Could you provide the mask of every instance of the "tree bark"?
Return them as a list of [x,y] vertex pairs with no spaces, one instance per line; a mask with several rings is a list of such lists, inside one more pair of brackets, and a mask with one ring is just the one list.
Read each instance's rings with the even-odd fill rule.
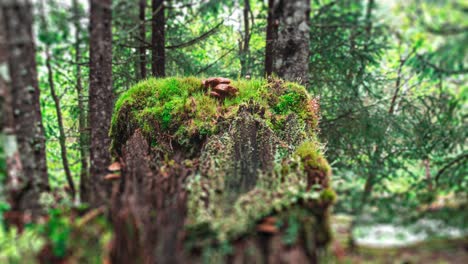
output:
[[165,77],[165,25],[164,4],[164,0],[152,0],[152,37],[151,41],[152,59],[152,75],[155,77]]
[[45,151],[45,139],[40,106],[40,93],[37,78],[34,41],[32,31],[32,21],[31,4],[25,0],[19,1],[2,1],[0,7],[2,8],[3,20],[0,24],[4,25],[7,43],[8,61],[8,68],[11,82],[11,95],[13,116],[23,174],[18,180],[17,187],[12,191],[13,195],[11,199],[12,211],[17,211],[26,214],[30,214],[34,218],[42,213],[39,199],[40,193],[49,189]]
[[423,162],[425,169],[425,176],[428,186],[428,191],[432,192],[434,188],[433,189],[432,178],[430,167],[430,159],[429,157],[425,159],[424,158]]
[[107,172],[107,168],[112,160],[109,152],[110,140],[108,133],[110,125],[113,108],[112,73],[112,58],[111,5],[112,0],[91,0],[90,11],[90,42],[89,109],[89,123],[91,130],[90,155],[91,164],[90,169],[90,182],[86,185],[90,187],[89,197],[85,197],[85,200],[89,201],[92,206],[99,206],[107,203],[110,192],[110,187],[103,179]]
[[280,77],[290,81],[296,81],[304,85],[308,83],[309,60],[310,32],[310,0],[275,0],[273,3],[273,13],[278,13],[278,36],[273,45],[273,72]]
[[273,73],[274,51],[274,44],[277,39],[278,35],[278,14],[276,13],[274,8],[275,0],[268,0],[268,13],[267,24],[266,35],[265,58],[265,76],[269,76]]
[[0,141],[5,160],[5,171],[0,171],[0,173],[4,173],[5,177],[4,182],[0,182],[0,197],[9,201],[12,208],[12,212],[3,214],[7,224],[12,224],[17,226],[21,233],[23,226],[22,216],[17,207],[17,200],[15,194],[19,189],[20,179],[24,178],[22,168],[21,161],[18,149],[17,137],[15,131],[14,118],[12,104],[10,78],[8,71],[8,49],[6,33],[3,22],[4,20],[2,12],[2,8],[0,5],[0,114]]
[[249,74],[250,54],[250,40],[251,36],[250,29],[250,24],[249,17],[251,13],[250,0],[244,0],[243,19],[244,30],[243,37],[242,41],[239,44],[240,48],[239,52],[240,54],[241,70],[241,77],[245,77]]
[[88,182],[89,174],[89,166],[88,162],[89,158],[89,131],[87,121],[87,116],[85,98],[85,94],[82,83],[81,61],[82,57],[81,52],[81,35],[82,30],[80,20],[81,15],[79,9],[78,0],[73,0],[72,4],[73,14],[73,22],[75,30],[75,41],[74,45],[75,53],[76,75],[76,86],[75,86],[78,98],[78,102],[79,118],[78,122],[79,136],[80,164],[81,162],[80,177],[80,182],[79,186],[80,198],[88,196],[88,186],[84,185]]
[[139,24],[140,22],[139,29],[140,29],[139,34],[140,41],[138,42],[140,43],[139,48],[139,57],[140,75],[141,79],[146,79],[146,35],[145,16],[146,4],[147,0],[140,0],[139,5]]

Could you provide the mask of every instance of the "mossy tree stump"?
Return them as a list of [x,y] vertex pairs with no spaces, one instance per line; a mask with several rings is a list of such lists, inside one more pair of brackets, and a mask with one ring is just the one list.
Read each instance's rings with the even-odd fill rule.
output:
[[317,140],[316,132],[319,115],[318,103],[310,97],[302,86],[276,79],[264,80],[234,81],[230,84],[237,90],[237,94],[224,98],[213,97],[210,88],[206,88],[198,78],[181,78],[151,79],[138,84],[122,95],[116,104],[111,131],[113,141],[112,150],[122,167],[120,180],[113,192],[113,219],[115,232],[110,257],[117,263],[316,263],[318,253],[330,240],[328,209],[336,196],[328,185],[330,168],[322,153],[322,149]]

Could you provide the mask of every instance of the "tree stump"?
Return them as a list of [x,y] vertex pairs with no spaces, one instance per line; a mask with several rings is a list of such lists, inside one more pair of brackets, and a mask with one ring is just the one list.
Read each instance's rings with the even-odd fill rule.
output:
[[210,86],[195,77],[183,78],[150,79],[134,86],[117,101],[111,129],[112,149],[116,160],[120,162],[121,174],[113,194],[112,219],[115,230],[111,248],[111,263],[317,263],[317,252],[325,248],[330,239],[329,208],[336,196],[329,186],[330,169],[316,136],[319,113],[317,101],[309,96],[302,86],[276,79],[236,81],[229,84],[236,93],[228,97],[214,97]]

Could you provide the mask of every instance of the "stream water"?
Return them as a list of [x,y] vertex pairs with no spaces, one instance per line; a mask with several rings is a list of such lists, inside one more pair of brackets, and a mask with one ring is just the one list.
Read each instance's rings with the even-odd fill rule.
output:
[[410,246],[422,242],[437,238],[450,239],[457,239],[465,237],[468,235],[468,230],[464,230],[453,226],[447,226],[442,220],[428,219],[421,219],[416,222],[408,225],[386,224],[373,224],[356,226],[353,232],[353,235],[357,244],[363,246],[376,248],[381,247],[397,247]]

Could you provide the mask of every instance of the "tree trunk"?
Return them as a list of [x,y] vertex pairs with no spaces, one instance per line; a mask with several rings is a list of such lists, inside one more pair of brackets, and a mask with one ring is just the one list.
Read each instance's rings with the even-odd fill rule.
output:
[[305,85],[308,83],[309,59],[310,33],[310,0],[276,0],[273,4],[273,13],[278,13],[278,36],[273,45],[273,70],[278,76],[287,80],[300,82]]
[[428,186],[428,191],[432,192],[434,188],[433,189],[432,178],[430,167],[430,159],[429,157],[425,159],[424,158],[423,162],[425,169],[425,176]]
[[[72,200],[74,201],[76,192],[75,187],[69,165],[67,153],[66,140],[66,136],[63,123],[62,113],[61,109],[60,100],[56,93],[55,87],[54,76],[51,63],[50,43],[45,43],[46,69],[47,67],[48,81],[50,90],[53,101],[54,101],[57,118],[57,122],[59,130],[59,142],[61,153],[62,163]],[[49,34],[48,30],[48,26],[45,15],[44,10],[43,4],[41,1],[41,12],[40,16],[41,24],[40,23],[41,29],[45,34]]]
[[[250,47],[249,47],[251,35],[250,30],[250,26],[249,17],[251,13],[250,0],[244,0],[243,19],[244,30],[242,42],[240,44],[240,53],[239,51],[241,66],[241,77],[245,77],[251,73],[249,73],[250,57]],[[253,16],[252,19],[253,21]]]
[[2,1],[1,5],[3,18],[0,24],[4,25],[7,43],[8,68],[11,82],[11,97],[13,116],[20,158],[23,172],[22,177],[18,178],[17,188],[11,191],[14,194],[11,199],[11,210],[26,214],[31,214],[33,218],[41,214],[41,207],[39,203],[40,193],[49,189],[45,151],[45,139],[39,100],[40,95],[37,78],[34,41],[32,31],[32,21],[31,4],[27,1]]
[[60,100],[56,93],[55,89],[55,85],[53,77],[53,73],[51,63],[50,51],[48,45],[46,48],[46,65],[48,73],[48,79],[51,95],[54,101],[57,117],[58,126],[59,130],[59,141],[61,153],[62,162],[65,173],[66,178],[70,189],[70,193],[73,201],[75,197],[76,192],[75,187],[69,165],[67,154],[66,140],[66,136],[64,128],[62,115],[60,103]]
[[145,44],[146,38],[145,13],[147,0],[140,0],[139,5],[139,21],[140,25],[139,40],[140,45],[139,48],[139,57],[140,75],[141,79],[146,79],[146,42]]
[[82,83],[81,62],[81,35],[82,30],[80,20],[81,15],[79,9],[78,0],[73,0],[72,6],[73,10],[73,22],[75,30],[75,41],[74,45],[75,51],[76,77],[76,90],[78,98],[79,121],[78,119],[79,139],[80,161],[81,164],[79,192],[80,192],[80,198],[88,196],[88,186],[84,185],[88,182],[89,174],[89,167],[88,163],[89,155],[89,144],[88,140],[89,136],[89,129],[87,126],[87,116],[85,98],[85,94]]
[[164,4],[164,0],[152,0],[152,37],[151,41],[152,57],[152,75],[155,77],[165,77],[165,25]]
[[265,59],[265,76],[269,76],[273,73],[274,51],[274,43],[276,42],[278,35],[278,14],[274,11],[279,11],[274,8],[275,0],[268,0],[268,14],[267,23],[266,36]]
[[108,202],[110,191],[110,187],[103,179],[107,172],[107,168],[111,162],[111,158],[109,150],[110,143],[109,130],[113,108],[112,73],[112,58],[111,5],[112,0],[92,0],[90,7],[90,56],[89,111],[89,125],[91,129],[90,156],[91,163],[90,170],[90,182],[85,185],[90,187],[89,198],[84,197],[94,206],[98,206]]
[[[139,90],[117,110],[111,133],[115,143],[113,147],[121,162],[120,189],[113,194],[112,221],[114,225],[114,238],[111,244],[111,258],[113,263],[317,263],[318,254],[330,240],[328,208],[334,198],[328,183],[329,172],[328,165],[321,166],[295,163],[311,161],[309,154],[292,154],[310,139],[308,135],[314,134],[311,123],[301,123],[296,113],[290,114],[285,120],[284,127],[273,130],[267,123],[267,110],[254,102],[238,105],[236,116],[221,115],[218,120],[213,120],[218,132],[208,136],[194,135],[181,142],[172,134],[164,129],[158,118],[148,115],[149,127],[145,127],[135,117],[146,110],[132,104],[150,91]],[[272,96],[272,107],[279,97],[291,91],[280,81],[262,84],[276,89]],[[187,78],[172,81],[171,85],[180,84],[177,89],[187,89],[195,93],[201,84]],[[300,198],[284,194],[295,188],[317,194],[317,199]],[[192,97],[190,111],[203,106]],[[193,124],[195,120],[181,113],[187,124]],[[301,148],[307,152],[313,149],[307,144]],[[209,103],[211,98],[206,95],[202,102]],[[310,101],[305,100],[301,105],[306,108]],[[326,162],[323,156],[314,161]],[[306,91],[300,93],[307,98]],[[316,185],[317,192],[311,190]]]
[[22,232],[24,223],[22,214],[17,209],[18,199],[14,196],[19,189],[20,179],[24,178],[18,147],[17,138],[15,132],[14,118],[12,104],[10,78],[8,74],[8,49],[6,33],[3,22],[4,20],[2,12],[2,8],[0,5],[0,73],[0,105],[0,139],[1,147],[4,153],[5,171],[0,171],[0,174],[4,172],[5,178],[5,182],[0,182],[0,198],[4,200],[9,200],[12,208],[11,212],[6,212],[4,216],[6,223],[17,226],[20,232]]

